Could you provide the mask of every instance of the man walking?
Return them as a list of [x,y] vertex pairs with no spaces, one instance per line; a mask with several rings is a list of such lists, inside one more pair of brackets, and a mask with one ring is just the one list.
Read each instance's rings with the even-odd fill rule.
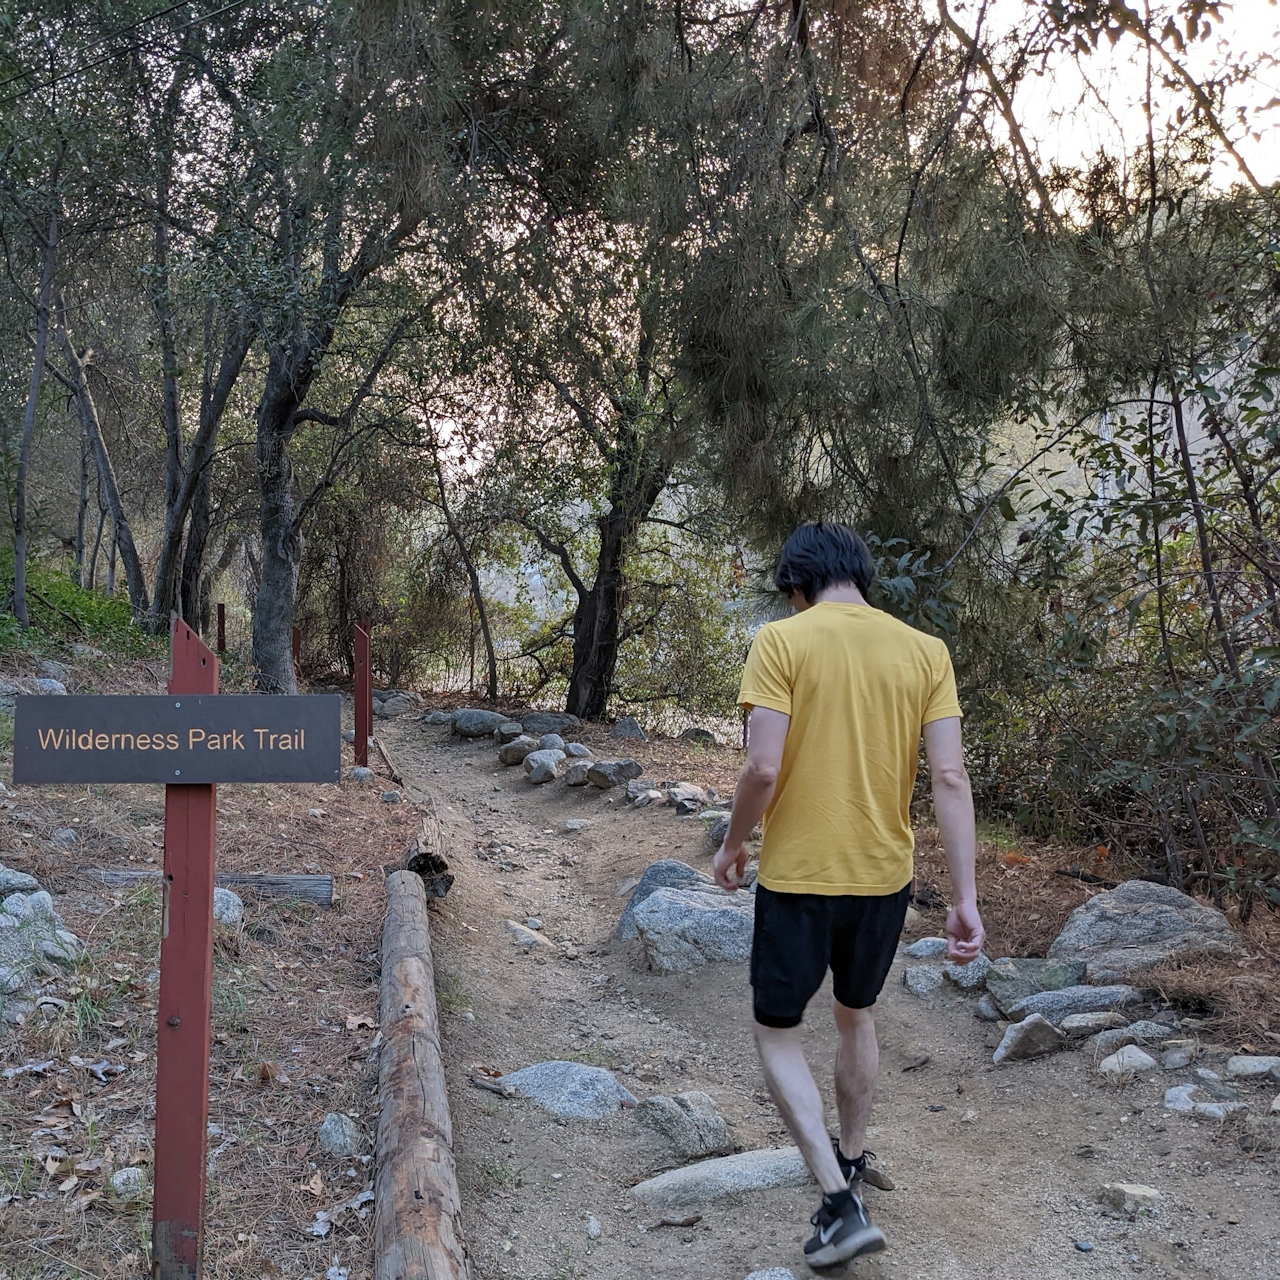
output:
[[[909,814],[921,735],[925,740],[936,816],[951,874],[955,902],[947,918],[950,958],[964,963],[977,957],[985,937],[976,902],[974,812],[961,744],[961,713],[946,645],[867,605],[865,595],[875,574],[869,551],[856,533],[841,524],[802,525],[788,540],[775,571],[775,584],[797,610],[793,617],[764,626],[753,640],[738,699],[750,712],[748,759],[737,784],[728,833],[714,861],[717,882],[736,890],[748,857],[743,844],[763,816],[764,830],[756,896],[751,974],[756,1042],[770,1092],[824,1194],[804,1254],[810,1267],[825,1267],[885,1248],[884,1234],[871,1222],[856,1191],[868,1174],[864,1143],[879,1064],[873,1008],[890,968],[907,909],[914,843]],[[834,1013],[839,1039],[834,1078],[841,1133],[834,1141],[826,1131],[822,1101],[801,1048],[798,1025],[830,967],[833,975]]]

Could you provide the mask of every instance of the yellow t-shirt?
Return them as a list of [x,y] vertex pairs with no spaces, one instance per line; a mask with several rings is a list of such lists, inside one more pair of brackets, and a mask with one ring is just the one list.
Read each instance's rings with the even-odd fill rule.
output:
[[961,714],[947,645],[870,606],[821,602],[787,619],[767,624],[756,635],[747,660],[739,696],[740,706],[769,708],[791,716],[777,786],[765,818],[758,882],[774,892],[877,895],[896,893],[912,879],[914,840],[909,814],[923,724]]

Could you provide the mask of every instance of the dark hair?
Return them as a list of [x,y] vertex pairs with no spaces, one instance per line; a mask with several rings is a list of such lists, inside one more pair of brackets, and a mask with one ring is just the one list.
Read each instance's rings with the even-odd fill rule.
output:
[[774,575],[775,587],[785,595],[798,590],[811,605],[819,592],[832,585],[853,584],[865,595],[875,577],[874,563],[866,544],[858,534],[846,525],[829,522],[815,522],[801,525],[789,538],[780,555]]

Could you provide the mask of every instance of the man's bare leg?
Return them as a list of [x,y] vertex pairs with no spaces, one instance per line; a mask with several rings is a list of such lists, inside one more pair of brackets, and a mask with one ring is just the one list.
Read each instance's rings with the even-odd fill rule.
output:
[[878,1072],[878,1045],[872,1008],[854,1009],[833,1000],[833,1009],[839,1037],[835,1068],[836,1099],[840,1122],[840,1148],[846,1159],[855,1160],[863,1154]]
[[772,1097],[809,1167],[825,1193],[834,1195],[846,1190],[847,1184],[838,1165],[825,1124],[822,1100],[804,1055],[799,1036],[799,1028],[773,1028],[755,1023],[755,1037],[764,1074]]

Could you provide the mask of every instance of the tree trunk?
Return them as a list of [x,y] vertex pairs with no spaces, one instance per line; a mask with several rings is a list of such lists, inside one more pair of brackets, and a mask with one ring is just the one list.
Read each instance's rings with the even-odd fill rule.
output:
[[296,680],[292,658],[292,632],[300,555],[300,539],[294,525],[293,476],[287,449],[294,430],[294,414],[307,387],[297,391],[293,371],[284,357],[274,353],[257,416],[257,459],[260,493],[261,570],[253,619],[253,662],[257,687],[264,693],[296,694]]
[[110,592],[114,594],[114,554],[118,549],[125,572],[132,614],[139,622],[148,614],[148,593],[145,579],[122,502],[115,474],[87,378],[88,357],[83,359],[77,354],[65,329],[60,327],[58,337],[72,375],[67,382],[76,397],[82,428],[93,446],[101,488],[112,519],[113,541],[109,574]]
[[433,443],[433,456],[442,513],[447,527],[457,546],[467,574],[473,601],[477,614],[486,652],[487,666],[487,697],[491,702],[498,697],[498,680],[496,654],[486,607],[477,570],[448,503],[444,474],[439,459],[438,452]]
[[204,559],[211,523],[212,466],[205,466],[201,471],[190,506],[190,518],[182,566],[180,602],[181,615],[193,628],[198,623],[200,611],[200,588]]
[[87,533],[89,514],[90,480],[90,446],[87,438],[81,429],[79,433],[81,446],[80,455],[80,482],[75,545],[75,580],[77,585],[83,589],[86,584],[86,563]]
[[37,304],[33,365],[24,415],[15,486],[14,552],[14,612],[20,627],[25,630],[30,626],[26,600],[27,514],[26,496],[28,471],[40,390],[45,363],[58,233],[57,210],[50,215],[49,230],[43,245],[42,268]]
[[600,542],[595,579],[589,591],[580,597],[574,615],[573,663],[565,710],[585,720],[602,720],[606,714],[617,662],[624,586],[623,560],[636,525],[611,514],[600,519]]

